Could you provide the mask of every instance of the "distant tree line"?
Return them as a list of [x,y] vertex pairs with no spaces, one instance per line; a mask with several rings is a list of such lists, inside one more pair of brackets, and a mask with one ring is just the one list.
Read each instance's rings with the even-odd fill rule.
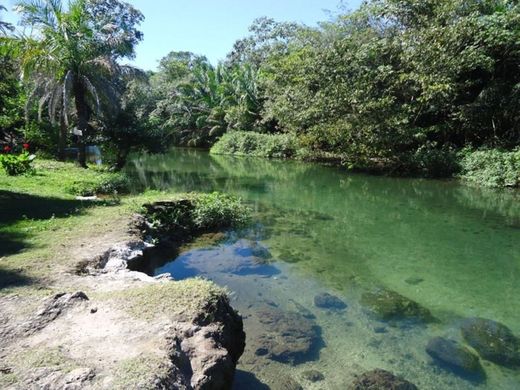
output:
[[[114,0],[73,0],[71,9],[63,11],[59,0],[43,2],[58,14],[47,22],[31,2],[22,2],[22,23],[41,28],[39,38],[24,39],[23,56],[2,48],[0,89],[0,125],[3,133],[16,129],[37,133],[31,125],[22,119],[20,105],[26,101],[34,114],[46,107],[48,124],[37,127],[59,140],[70,134],[70,118],[87,140],[101,139],[114,150],[118,166],[122,166],[129,152],[137,147],[157,151],[176,145],[209,148],[226,132],[289,133],[308,157],[332,156],[350,168],[377,169],[415,175],[448,176],[456,171],[461,151],[472,149],[516,150],[520,144],[520,6],[517,0],[369,0],[352,12],[343,12],[313,28],[294,23],[280,23],[268,18],[260,18],[250,27],[250,35],[236,42],[225,61],[213,66],[206,57],[188,52],[173,52],[162,59],[157,72],[132,72],[119,64],[118,59],[133,56],[133,48],[143,37],[136,28],[143,16],[127,4]],[[50,47],[61,47],[51,62],[46,56]],[[4,40],[18,40],[3,26]],[[14,75],[21,68],[25,77],[23,86]],[[62,121],[63,133],[52,129],[52,124]],[[31,86],[39,100],[32,104]],[[75,34],[70,41],[64,35],[71,32]]]

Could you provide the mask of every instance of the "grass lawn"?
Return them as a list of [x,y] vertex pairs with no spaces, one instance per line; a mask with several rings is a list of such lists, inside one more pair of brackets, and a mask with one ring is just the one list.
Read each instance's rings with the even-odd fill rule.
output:
[[164,193],[148,192],[142,194],[122,196],[118,194],[107,195],[98,200],[78,200],[73,189],[83,186],[91,186],[102,181],[107,181],[113,174],[94,169],[82,169],[71,163],[64,163],[44,160],[35,162],[36,171],[33,175],[9,176],[0,172],[0,269],[0,295],[12,293],[13,289],[32,288],[38,291],[44,286],[48,285],[53,273],[70,266],[70,259],[60,256],[64,249],[80,238],[87,238],[127,222],[129,217],[145,202],[164,197]]

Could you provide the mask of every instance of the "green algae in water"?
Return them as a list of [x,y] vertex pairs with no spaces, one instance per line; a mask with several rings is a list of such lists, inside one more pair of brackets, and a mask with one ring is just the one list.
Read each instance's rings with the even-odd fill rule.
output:
[[[138,156],[129,169],[136,185],[175,191],[224,191],[240,196],[256,210],[255,225],[248,237],[269,250],[273,256],[264,265],[271,271],[232,273],[229,267],[249,267],[250,258],[232,256],[225,248],[234,242],[218,244],[206,251],[188,252],[185,263],[194,274],[203,274],[233,291],[233,303],[245,316],[247,338],[252,340],[262,336],[262,325],[256,318],[260,306],[271,303],[288,312],[301,311],[313,316],[320,329],[323,342],[318,359],[292,366],[278,362],[268,362],[247,348],[239,368],[249,377],[272,386],[281,375],[289,375],[305,388],[345,388],[357,374],[377,368],[389,370],[414,382],[419,388],[432,389],[458,388],[517,389],[520,382],[520,368],[506,368],[482,359],[487,379],[481,383],[474,383],[436,365],[424,350],[433,337],[446,337],[464,344],[460,328],[466,317],[483,317],[506,324],[516,336],[520,335],[520,234],[520,197],[518,192],[485,191],[461,185],[455,182],[376,177],[346,173],[336,169],[309,164],[216,156],[194,150],[175,150],[165,156]],[[374,317],[362,301],[362,296],[381,286],[407,298],[428,310],[439,321],[423,324],[391,323]],[[332,313],[316,308],[312,302],[319,293],[332,293],[348,303],[348,309],[341,313]],[[301,375],[308,370],[316,370],[323,374],[324,380],[311,384]],[[212,267],[203,266],[212,260]]]

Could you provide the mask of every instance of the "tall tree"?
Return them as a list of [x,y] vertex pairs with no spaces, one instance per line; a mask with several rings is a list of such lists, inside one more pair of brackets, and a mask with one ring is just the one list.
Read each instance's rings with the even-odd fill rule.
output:
[[71,0],[65,8],[60,0],[29,0],[18,3],[17,7],[23,25],[30,26],[36,31],[36,35],[24,38],[24,48],[21,60],[24,79],[30,80],[34,87],[30,96],[39,98],[39,112],[46,106],[51,120],[62,119],[62,126],[68,126],[69,113],[74,112],[78,150],[78,162],[82,167],[86,167],[86,138],[89,132],[89,122],[92,115],[102,116],[102,109],[119,102],[120,76],[130,71],[129,67],[118,64],[119,59],[134,57],[134,47],[144,37],[137,27],[144,18],[140,12],[127,3],[117,0]]

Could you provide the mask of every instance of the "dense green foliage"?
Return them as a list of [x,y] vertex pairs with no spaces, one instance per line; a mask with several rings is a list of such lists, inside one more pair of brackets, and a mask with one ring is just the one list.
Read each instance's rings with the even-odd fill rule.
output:
[[269,99],[266,114],[276,118],[284,129],[296,133],[311,147],[336,151],[344,155],[345,160],[354,165],[365,166],[379,160],[392,167],[407,165],[424,148],[441,150],[451,147],[475,146],[512,147],[520,142],[520,130],[518,114],[514,107],[519,105],[520,22],[518,5],[512,1],[407,1],[382,0],[365,3],[357,12],[340,16],[336,21],[327,24],[307,42],[295,41],[288,55],[269,58],[262,69]]
[[341,14],[315,29],[291,23],[278,23],[266,18],[258,19],[251,28],[251,35],[238,41],[224,63],[216,67],[210,66],[205,58],[188,53],[173,53],[164,60],[156,77],[165,82],[156,114],[174,136],[175,142],[195,146],[208,146],[228,132],[214,148],[214,152],[262,156],[273,156],[271,138],[238,133],[234,130],[262,133],[288,133],[297,138],[301,156],[333,156],[350,168],[375,169],[400,174],[439,177],[449,176],[458,170],[457,151],[466,147],[514,149],[520,142],[520,120],[517,108],[520,102],[520,6],[513,0],[426,0],[374,0],[363,3],[357,11]]
[[[512,151],[520,145],[520,8],[517,0],[368,0],[353,12],[341,12],[315,28],[293,23],[279,23],[266,17],[255,20],[249,35],[237,41],[224,61],[214,66],[206,57],[189,52],[172,52],[162,59],[157,72],[136,74],[119,64],[118,59],[131,56],[142,35],[136,28],[143,18],[139,11],[118,0],[74,0],[66,11],[59,0],[21,2],[22,21],[40,32],[36,38],[25,38],[22,45],[3,45],[0,60],[5,66],[0,69],[0,125],[4,134],[8,129],[24,129],[23,135],[46,148],[59,141],[61,151],[70,140],[69,116],[84,136],[76,138],[81,151],[84,141],[102,143],[118,168],[122,167],[130,151],[143,148],[155,152],[177,145],[209,148],[217,143],[212,152],[269,157],[339,160],[348,168],[433,177],[449,177],[459,170],[459,152],[466,148]],[[55,124],[38,126],[22,121],[20,110],[27,99],[30,113],[39,113],[39,118]],[[25,83],[21,86],[15,71],[19,68],[24,71]],[[4,34],[3,41],[18,41]]]
[[249,65],[228,67],[222,65],[212,66],[206,58],[183,52],[173,52],[161,61],[160,71],[150,79],[157,91],[157,108],[152,114],[152,120],[156,123],[169,135],[172,142],[183,145],[208,147],[228,130],[241,130],[268,131],[269,124],[263,123],[260,112],[262,105],[257,83],[257,71]]
[[520,148],[515,151],[509,152],[504,152],[497,150],[464,151],[461,161],[461,177],[465,180],[480,185],[488,187],[520,187]]
[[33,171],[32,163],[34,159],[34,155],[30,155],[28,151],[24,150],[19,154],[12,153],[8,153],[0,154],[0,167],[10,176],[15,176],[25,174]]
[[230,227],[239,227],[248,222],[251,212],[247,206],[243,205],[240,199],[230,195],[214,192],[207,194],[199,194],[193,197],[192,200],[194,207],[192,214],[194,226],[198,229],[207,230]]
[[263,134],[254,132],[240,131],[233,131],[225,134],[219,140],[211,149],[212,154],[223,155],[250,156],[268,158],[288,158],[295,157],[297,150],[297,141],[291,134]]
[[9,39],[0,35],[0,142],[9,144],[12,139],[10,135],[16,133],[16,130],[24,127],[24,116],[25,96],[18,75],[16,52],[13,47],[9,44]]
[[179,240],[185,240],[195,234],[233,227],[240,227],[249,221],[251,210],[241,202],[241,200],[233,196],[216,192],[208,194],[196,193],[187,194],[174,200],[145,205],[142,212],[156,235],[164,235]]

